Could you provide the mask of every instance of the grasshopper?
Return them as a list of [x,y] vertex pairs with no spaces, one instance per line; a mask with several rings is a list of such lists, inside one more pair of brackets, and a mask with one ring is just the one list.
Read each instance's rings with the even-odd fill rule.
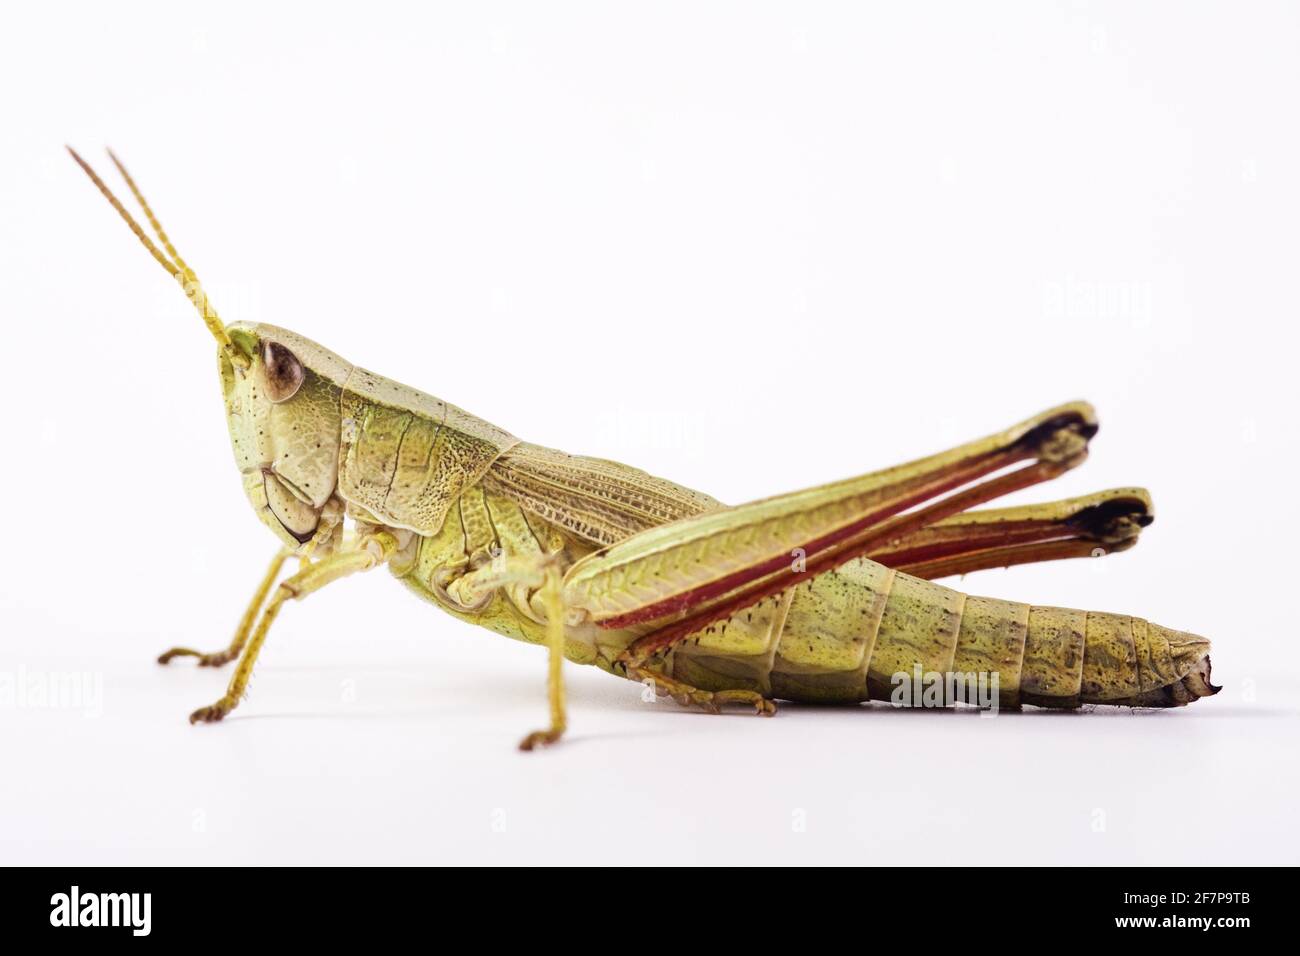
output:
[[[238,662],[224,697],[190,714],[191,723],[219,721],[239,705],[269,630],[287,601],[304,599],[332,582],[385,565],[407,588],[456,617],[548,650],[549,725],[523,738],[522,750],[557,741],[567,727],[562,662],[589,664],[710,712],[734,702],[771,716],[777,700],[840,703],[892,700],[901,674],[995,675],[998,705],[1074,709],[1086,703],[1167,708],[1213,694],[1207,639],[1126,615],[1036,606],[962,594],[932,580],[987,568],[1111,553],[1131,547],[1154,516],[1147,491],[1128,487],[1046,504],[980,509],[993,498],[1055,478],[1082,463],[1098,426],[1092,407],[1080,401],[1056,407],[998,433],[907,464],[734,507],[618,462],[572,455],[528,443],[454,405],[366,370],[294,332],[267,324],[223,323],[121,161],[109,153],[158,240],[153,241],[90,166],[69,147],[73,157],[158,263],[181,284],[218,346],[219,377],[235,459],[249,503],[281,544],[227,647],[209,654],[178,646],[158,658],[195,657],[201,667]],[[288,558],[298,560],[296,573],[279,580]],[[936,702],[954,703],[953,683]]]

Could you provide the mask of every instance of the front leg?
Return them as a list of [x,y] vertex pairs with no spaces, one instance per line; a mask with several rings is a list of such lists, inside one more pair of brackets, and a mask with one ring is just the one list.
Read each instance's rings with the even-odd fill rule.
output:
[[288,548],[282,548],[271,563],[247,607],[229,646],[221,651],[204,653],[194,649],[183,647],[174,647],[166,651],[158,657],[158,663],[165,665],[177,657],[190,656],[197,657],[199,666],[219,667],[238,657],[242,651],[260,611],[286,560],[292,553]]
[[332,540],[341,528],[343,517],[343,505],[332,498],[323,511],[319,526],[311,540],[301,549],[282,548],[272,561],[247,607],[230,644],[220,651],[204,653],[187,647],[173,647],[157,657],[158,663],[166,665],[175,657],[195,656],[199,666],[219,667],[239,657],[271,589],[279,575],[285,561],[288,557],[297,557],[301,566],[305,567],[317,550],[332,545]]
[[291,599],[300,600],[330,583],[355,573],[369,570],[387,561],[398,548],[398,540],[390,531],[378,531],[359,538],[353,547],[344,549],[302,569],[279,584],[262,613],[256,628],[244,649],[225,695],[214,703],[193,712],[189,718],[191,723],[219,721],[239,704],[247,687],[257,658],[269,630],[285,601]]

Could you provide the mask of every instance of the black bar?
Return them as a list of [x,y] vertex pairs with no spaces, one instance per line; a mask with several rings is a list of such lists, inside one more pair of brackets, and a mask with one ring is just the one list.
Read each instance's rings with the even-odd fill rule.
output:
[[[169,942],[218,941],[224,932],[238,933],[243,945],[255,945],[257,928],[270,923],[298,943],[336,944],[356,931],[369,939],[440,924],[451,934],[469,928],[461,921],[491,921],[493,938],[516,934],[538,946],[537,933],[610,930],[617,944],[633,946],[642,912],[651,938],[672,942],[661,908],[669,899],[682,908],[681,926],[686,939],[702,942],[686,924],[692,911],[707,916],[707,936],[728,947],[741,943],[772,918],[800,937],[847,930],[846,918],[892,950],[948,949],[956,939],[1031,950],[1040,945],[1167,941],[1177,947],[1198,940],[1231,944],[1258,930],[1285,932],[1294,917],[1290,870],[1246,868],[918,868],[875,866],[853,875],[793,873],[780,870],[673,870],[665,874],[646,867],[595,882],[576,874],[529,871],[507,876],[498,872],[434,873],[419,869],[315,869],[13,868],[4,871],[7,887],[0,901],[0,920],[8,941],[56,941],[73,933],[79,942],[164,940]],[[79,908],[77,923],[117,915],[118,926],[70,926],[74,885]],[[786,900],[777,910],[764,910],[768,899]],[[148,894],[147,936],[144,931],[144,894]]]

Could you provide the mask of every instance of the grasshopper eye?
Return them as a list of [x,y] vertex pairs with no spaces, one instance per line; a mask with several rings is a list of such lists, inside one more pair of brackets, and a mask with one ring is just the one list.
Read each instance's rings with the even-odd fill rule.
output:
[[305,373],[302,364],[290,350],[275,342],[264,340],[261,349],[261,356],[265,374],[267,397],[274,403],[281,403],[293,397],[301,386],[305,377]]

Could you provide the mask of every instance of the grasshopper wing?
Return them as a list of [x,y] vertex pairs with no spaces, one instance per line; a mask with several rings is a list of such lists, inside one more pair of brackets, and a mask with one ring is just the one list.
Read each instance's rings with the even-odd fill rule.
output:
[[711,497],[614,461],[574,455],[522,442],[495,461],[483,480],[485,487],[515,501],[526,510],[594,545],[611,545],[652,527],[718,510],[723,506]]

